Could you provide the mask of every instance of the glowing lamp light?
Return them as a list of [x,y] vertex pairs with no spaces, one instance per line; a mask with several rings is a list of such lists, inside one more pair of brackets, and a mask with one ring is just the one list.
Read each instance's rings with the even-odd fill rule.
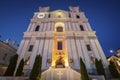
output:
[[111,50],[110,49],[110,53],[113,53],[115,51]]

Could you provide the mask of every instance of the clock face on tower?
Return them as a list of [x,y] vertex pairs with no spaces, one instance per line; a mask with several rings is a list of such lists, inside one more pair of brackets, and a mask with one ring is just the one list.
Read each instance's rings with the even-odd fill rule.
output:
[[36,16],[39,18],[44,18],[45,16],[45,14],[44,13],[40,13]]

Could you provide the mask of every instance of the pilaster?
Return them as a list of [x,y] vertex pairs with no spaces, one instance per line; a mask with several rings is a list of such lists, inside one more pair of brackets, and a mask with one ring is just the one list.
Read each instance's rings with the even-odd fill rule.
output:
[[31,70],[35,61],[36,55],[37,57],[39,43],[39,40],[36,40],[35,44],[33,48],[33,52],[31,54],[30,59],[30,63],[29,67]]

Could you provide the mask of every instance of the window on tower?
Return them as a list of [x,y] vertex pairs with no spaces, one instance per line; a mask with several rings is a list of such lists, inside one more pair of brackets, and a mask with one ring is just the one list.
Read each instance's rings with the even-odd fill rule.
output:
[[58,15],[58,18],[61,18],[61,15]]
[[57,46],[58,44],[58,50],[62,50],[62,41],[58,41]]
[[33,49],[33,45],[30,45],[28,50],[30,53]]
[[63,32],[63,27],[59,26],[58,28],[57,26],[57,32]]
[[36,27],[35,31],[39,31],[39,25],[37,26]]
[[50,18],[50,16],[52,15],[48,14],[48,18]]
[[71,18],[71,14],[69,12],[69,18]]
[[88,51],[91,51],[91,48],[89,44],[86,45]]
[[78,15],[76,15],[76,18],[80,18],[80,16]]
[[80,25],[80,30],[83,31],[84,31],[84,29],[83,25]]

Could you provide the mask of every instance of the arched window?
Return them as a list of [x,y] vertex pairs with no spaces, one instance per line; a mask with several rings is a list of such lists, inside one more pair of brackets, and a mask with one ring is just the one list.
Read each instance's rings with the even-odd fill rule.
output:
[[71,18],[71,14],[69,12],[69,18]]
[[62,50],[62,41],[58,41],[57,45],[58,43],[58,50]]
[[50,18],[50,16],[52,15],[48,14],[48,18]]
[[36,26],[36,27],[35,31],[39,31],[39,26]]
[[80,25],[80,30],[83,31],[84,31],[83,25]]
[[86,45],[88,51],[91,51],[91,48],[89,44]]
[[76,15],[76,18],[80,18],[80,16],[78,15]]
[[28,50],[30,53],[33,49],[33,45],[30,45]]
[[61,18],[61,15],[58,15],[58,18]]
[[57,27],[57,30],[56,28],[57,32],[63,32],[63,27],[59,26],[61,27]]

